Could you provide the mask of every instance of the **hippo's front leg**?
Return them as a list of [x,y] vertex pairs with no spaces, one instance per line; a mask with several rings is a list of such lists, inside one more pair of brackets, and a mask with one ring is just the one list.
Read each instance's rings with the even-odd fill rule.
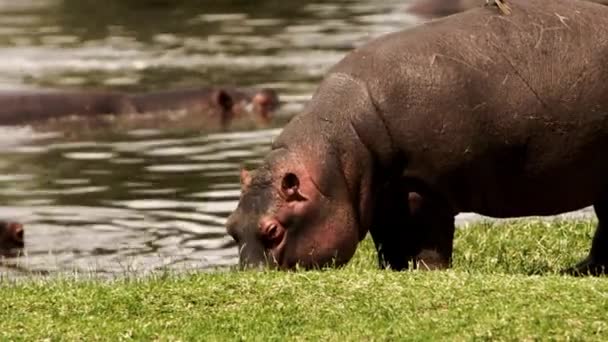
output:
[[388,268],[399,271],[408,268],[409,262],[414,260],[417,248],[414,240],[408,235],[408,231],[418,229],[413,227],[407,199],[407,193],[394,187],[386,186],[380,193],[378,197],[370,231],[378,256],[379,267],[383,269]]
[[409,191],[403,186],[392,186],[386,186],[380,194],[370,232],[378,253],[379,267],[384,268],[389,268],[393,270],[401,270],[408,269],[409,262],[413,262],[413,268],[420,267],[424,269],[439,269],[451,267],[454,232],[454,217],[449,210],[438,205],[439,201],[434,201],[415,192]]

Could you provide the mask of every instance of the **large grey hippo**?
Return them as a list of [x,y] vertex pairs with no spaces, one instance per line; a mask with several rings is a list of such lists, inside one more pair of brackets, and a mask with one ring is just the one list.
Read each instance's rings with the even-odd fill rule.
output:
[[608,263],[608,157],[608,7],[589,2],[568,0],[509,0],[510,16],[491,6],[480,7],[379,37],[352,51],[330,69],[305,108],[285,126],[259,168],[251,172],[241,171],[242,193],[238,206],[227,221],[227,230],[238,243],[241,263],[248,266],[265,263],[285,269],[345,264],[351,259],[359,242],[370,232],[377,249],[381,266],[404,270],[410,261],[420,261],[435,269],[451,266],[455,214],[469,212],[500,218],[558,214],[593,205],[599,221],[588,257],[569,271],[600,274]]

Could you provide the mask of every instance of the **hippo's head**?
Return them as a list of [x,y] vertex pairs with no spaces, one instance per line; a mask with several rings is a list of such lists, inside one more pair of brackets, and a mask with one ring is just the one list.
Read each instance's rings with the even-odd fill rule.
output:
[[271,121],[273,112],[279,107],[279,98],[277,94],[273,89],[263,88],[258,91],[251,99],[253,110],[254,115],[260,120],[266,123]]
[[11,256],[15,255],[18,251],[24,247],[24,230],[22,224],[16,222],[4,221],[0,221],[0,255],[5,256]]
[[298,154],[283,148],[272,151],[259,168],[250,172],[241,170],[242,193],[237,208],[228,219],[226,226],[228,232],[238,244],[241,267],[264,265],[281,269],[292,269],[297,265],[304,268],[312,268],[332,265],[339,266],[346,263],[353,255],[361,237],[354,208],[349,199],[343,176],[338,172],[339,166],[328,159],[322,165],[300,158]]
[[265,125],[271,123],[274,112],[279,108],[280,104],[279,98],[275,90],[267,88],[257,89],[237,89],[232,91],[231,95],[234,99],[234,104],[233,111],[238,115],[249,116],[256,124]]

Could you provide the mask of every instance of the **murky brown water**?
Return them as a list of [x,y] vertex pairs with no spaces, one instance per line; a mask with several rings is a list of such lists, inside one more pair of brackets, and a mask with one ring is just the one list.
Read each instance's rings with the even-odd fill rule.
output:
[[0,128],[0,217],[20,220],[26,224],[26,255],[6,262],[0,271],[13,273],[86,271],[109,275],[157,270],[162,268],[187,269],[232,265],[236,262],[236,250],[223,228],[224,220],[235,206],[239,195],[238,170],[241,164],[255,165],[265,153],[284,120],[295,113],[310,96],[326,69],[339,60],[347,51],[377,35],[414,25],[417,19],[405,13],[407,0],[297,1],[184,1],[172,0],[124,1],[62,0],[0,0],[0,89],[87,88],[142,91],[197,85],[227,84],[274,87],[285,102],[280,114],[284,117],[270,129],[216,133],[165,129],[84,133],[72,126],[58,132],[52,128],[35,131],[27,127]]

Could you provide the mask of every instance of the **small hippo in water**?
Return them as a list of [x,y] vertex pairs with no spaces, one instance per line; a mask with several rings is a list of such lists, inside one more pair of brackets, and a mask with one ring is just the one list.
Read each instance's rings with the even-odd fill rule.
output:
[[19,250],[24,247],[24,230],[22,224],[16,222],[6,221],[0,221],[0,256],[13,256],[17,254]]
[[588,257],[567,271],[574,274],[601,274],[608,263],[608,83],[608,7],[589,2],[568,0],[509,0],[509,16],[488,5],[379,37],[352,51],[330,69],[306,107],[285,126],[259,168],[241,172],[242,193],[237,206],[225,226],[238,245],[241,266],[265,265],[287,269],[345,265],[351,258],[361,240],[370,232],[377,250],[380,266],[402,271],[410,262],[426,264],[430,268],[445,268],[451,266],[455,216],[464,211],[500,218],[559,214],[593,205],[599,221]]
[[210,88],[185,89],[134,94],[129,94],[118,92],[57,91],[13,92],[0,93],[0,124],[5,125],[25,124],[34,122],[71,116],[91,117],[109,114],[121,115],[151,113],[155,112],[183,110],[202,114],[209,120],[217,120],[225,129],[235,120],[249,119],[260,125],[267,125],[272,119],[272,114],[278,107],[279,102],[277,94],[272,89]]

